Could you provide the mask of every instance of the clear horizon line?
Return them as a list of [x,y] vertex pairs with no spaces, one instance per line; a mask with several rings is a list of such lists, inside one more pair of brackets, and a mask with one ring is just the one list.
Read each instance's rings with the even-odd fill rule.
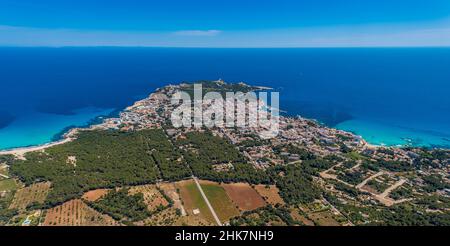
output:
[[128,45],[65,45],[61,46],[43,45],[30,46],[26,45],[0,45],[0,48],[56,48],[54,49],[61,48],[169,48],[192,49],[324,49],[331,48],[329,49],[346,48],[450,48],[450,45],[425,45],[403,46],[399,45],[387,46],[382,45],[378,46],[374,45],[374,46],[316,46],[259,46],[237,46],[233,47],[225,46],[166,46]]

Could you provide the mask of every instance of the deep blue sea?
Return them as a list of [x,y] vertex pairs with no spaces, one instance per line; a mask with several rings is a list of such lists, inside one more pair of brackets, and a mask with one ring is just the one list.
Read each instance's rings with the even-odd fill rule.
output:
[[280,92],[281,108],[291,114],[317,119],[327,125],[354,132],[362,136],[371,143],[389,145],[409,145],[435,147],[450,147],[450,48],[296,49],[194,49],[172,48],[0,48],[0,149],[42,144],[50,141],[68,126],[83,126],[97,116],[108,114],[146,96],[156,88],[166,84],[186,81],[223,79],[232,82],[243,82],[271,87]]

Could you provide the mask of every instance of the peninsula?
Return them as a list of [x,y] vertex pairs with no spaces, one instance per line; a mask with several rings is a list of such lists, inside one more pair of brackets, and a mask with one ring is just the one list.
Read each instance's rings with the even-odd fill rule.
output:
[[[184,83],[159,88],[147,98],[136,102],[121,112],[119,117],[106,119],[100,124],[84,129],[74,129],[66,133],[63,140],[46,145],[0,152],[0,224],[11,225],[246,225],[450,225],[450,184],[449,179],[450,149],[406,148],[373,146],[354,134],[324,126],[313,120],[297,117],[279,116],[279,134],[273,138],[262,138],[260,132],[265,129],[259,127],[239,128],[175,128],[169,122],[176,105],[169,99],[176,93],[182,91],[192,93],[194,84]],[[233,84],[220,81],[202,81],[203,90],[224,92],[240,90],[245,92],[262,89],[241,83]],[[203,107],[212,107],[208,102]]]

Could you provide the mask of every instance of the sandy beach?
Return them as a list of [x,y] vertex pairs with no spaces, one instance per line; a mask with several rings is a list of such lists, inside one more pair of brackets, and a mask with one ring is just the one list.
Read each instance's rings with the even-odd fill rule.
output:
[[31,152],[37,151],[41,151],[47,148],[67,143],[72,141],[76,139],[76,135],[79,131],[81,129],[77,128],[74,128],[65,134],[63,139],[49,143],[41,145],[35,146],[24,147],[8,150],[0,151],[0,155],[13,155],[20,159],[23,159],[25,154]]

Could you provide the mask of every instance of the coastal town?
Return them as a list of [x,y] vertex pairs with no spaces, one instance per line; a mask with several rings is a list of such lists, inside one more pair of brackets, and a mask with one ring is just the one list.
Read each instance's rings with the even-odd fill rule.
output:
[[[160,88],[146,98],[123,110],[117,118],[105,118],[102,124],[70,130],[61,141],[44,146],[0,152],[0,224],[9,225],[301,225],[314,226],[395,225],[450,225],[450,150],[409,147],[394,147],[374,146],[355,134],[328,127],[315,120],[281,115],[277,116],[278,134],[269,139],[260,133],[268,131],[265,126],[247,127],[174,127],[171,123],[171,115],[179,105],[170,100],[179,91],[193,92],[193,83],[181,83]],[[103,143],[102,138],[108,141],[123,140],[134,144],[142,142],[142,146],[128,147],[127,154],[133,153],[129,165],[151,162],[157,171],[141,166],[147,173],[142,175],[128,166],[123,167],[124,171],[140,177],[135,178],[113,173],[109,168],[118,169],[122,167],[110,167],[102,163],[115,154],[102,147],[121,148],[117,154],[124,152],[120,143]],[[233,84],[220,81],[202,81],[203,91],[217,91],[221,93],[234,90],[249,92],[263,89],[241,83]],[[62,184],[60,174],[48,173],[41,169],[62,164],[64,170],[57,166],[55,170],[74,176],[69,181],[81,188],[66,187]],[[92,181],[80,173],[98,170],[111,174],[107,177],[92,174]],[[144,211],[122,211],[133,202],[143,206]],[[211,101],[204,101],[202,108],[215,107]],[[84,142],[92,144],[92,148],[81,146]],[[113,204],[122,198],[124,204]],[[248,117],[251,112],[246,111],[244,117]],[[31,166],[43,166],[30,170]]]

